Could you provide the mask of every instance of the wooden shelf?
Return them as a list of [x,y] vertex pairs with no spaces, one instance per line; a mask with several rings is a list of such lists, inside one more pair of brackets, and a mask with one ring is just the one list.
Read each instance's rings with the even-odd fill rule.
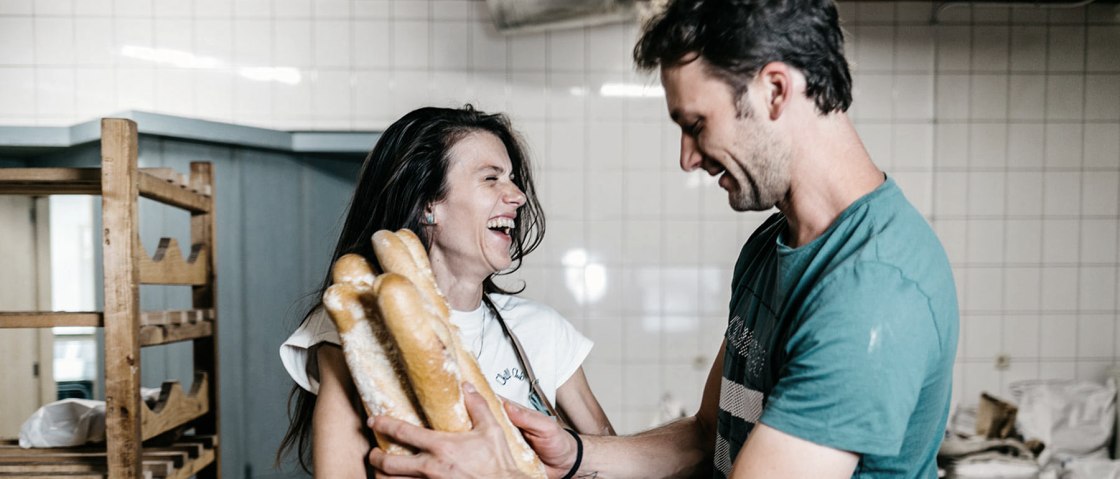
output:
[[193,245],[189,257],[184,257],[177,241],[173,238],[161,238],[160,242],[155,253],[149,257],[145,252],[140,257],[140,283],[145,284],[186,285],[202,285],[207,284],[208,276],[208,253],[202,245]]
[[149,408],[145,405],[141,405],[141,420],[142,440],[146,440],[183,425],[209,411],[208,376],[205,372],[196,372],[190,394],[185,394],[180,383],[176,381],[170,381],[162,383],[160,397],[155,408]]
[[103,327],[103,314],[99,312],[42,312],[32,311],[30,312],[0,312],[0,329],[15,328],[39,328],[69,326],[86,327]]
[[0,190],[3,194],[24,195],[70,194],[100,194],[101,188],[101,173],[100,168],[1,168],[0,173]]
[[152,170],[141,168],[139,174],[139,192],[141,196],[194,212],[202,213],[210,211],[212,205],[209,188],[193,187],[188,184],[186,180],[173,177],[165,177],[162,171],[171,169],[156,169]]
[[[15,195],[39,195],[74,194],[97,195],[101,194],[101,168],[0,168],[0,193]],[[140,196],[193,212],[204,213],[210,211],[212,204],[209,186],[193,186],[183,177],[172,173],[168,173],[171,169],[161,168],[150,169],[141,168],[138,174]]]
[[[212,336],[215,317],[214,309],[193,310],[163,311],[142,312],[140,322],[140,346],[149,346]],[[63,326],[94,327],[104,327],[104,321],[102,312],[33,312],[0,312],[0,329],[23,328],[39,328]]]
[[142,326],[140,332],[140,344],[142,347],[159,345],[208,337],[213,334],[213,322],[206,321],[198,323],[185,323],[173,325],[152,325]]
[[[88,446],[69,448],[20,448],[14,440],[0,441],[0,477],[57,478],[105,478],[108,472],[105,446]],[[141,454],[141,467],[144,478],[187,479],[214,461],[217,442],[214,436],[186,436],[168,445],[144,447]]]
[[196,310],[153,311],[142,313],[141,320],[141,325],[175,326],[185,324],[193,324],[208,321],[213,321],[215,318],[214,309],[200,309]]
[[140,342],[142,346],[149,346],[212,336],[213,332],[215,315],[213,309],[203,309],[201,310],[161,311],[144,313],[141,318]]

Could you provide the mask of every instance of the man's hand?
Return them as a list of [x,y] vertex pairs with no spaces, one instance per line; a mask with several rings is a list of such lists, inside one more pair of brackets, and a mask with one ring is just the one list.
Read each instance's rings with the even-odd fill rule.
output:
[[545,466],[549,477],[562,477],[568,473],[576,459],[577,447],[575,440],[569,433],[559,426],[555,419],[535,411],[523,407],[512,402],[502,401],[512,423],[521,430],[522,434],[530,446],[538,455]]
[[456,433],[434,431],[419,427],[385,416],[371,418],[369,424],[376,432],[416,449],[418,454],[410,456],[389,455],[379,448],[374,448],[369,454],[369,462],[376,469],[378,478],[411,477],[438,478],[520,478],[525,476],[518,469],[509,452],[502,429],[489,410],[485,400],[471,385],[464,383],[465,404],[474,426],[471,431]]

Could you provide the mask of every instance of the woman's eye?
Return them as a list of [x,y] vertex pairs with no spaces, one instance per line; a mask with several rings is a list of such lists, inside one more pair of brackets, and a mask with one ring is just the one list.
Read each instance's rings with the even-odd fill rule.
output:
[[497,181],[498,179],[498,177],[494,176],[485,177],[486,181]]

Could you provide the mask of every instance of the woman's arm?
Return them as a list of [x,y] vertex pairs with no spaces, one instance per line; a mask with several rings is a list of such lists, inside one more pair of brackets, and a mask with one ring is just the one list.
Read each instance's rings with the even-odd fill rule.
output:
[[567,417],[573,428],[581,434],[594,435],[616,435],[610,422],[590,388],[581,366],[566,382],[557,389],[556,394],[557,407],[563,415]]
[[312,420],[313,436],[313,464],[315,477],[348,478],[366,478],[365,461],[371,447],[364,434],[365,426],[349,398],[357,394],[340,347],[323,342],[316,350],[319,371],[320,385]]

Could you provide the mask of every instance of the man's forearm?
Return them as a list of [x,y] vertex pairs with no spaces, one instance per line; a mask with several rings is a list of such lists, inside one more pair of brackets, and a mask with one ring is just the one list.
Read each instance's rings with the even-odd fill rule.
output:
[[694,477],[700,475],[710,467],[715,434],[706,431],[697,417],[692,416],[636,435],[616,437],[604,436],[583,436],[585,449],[581,467],[575,478],[661,478]]

